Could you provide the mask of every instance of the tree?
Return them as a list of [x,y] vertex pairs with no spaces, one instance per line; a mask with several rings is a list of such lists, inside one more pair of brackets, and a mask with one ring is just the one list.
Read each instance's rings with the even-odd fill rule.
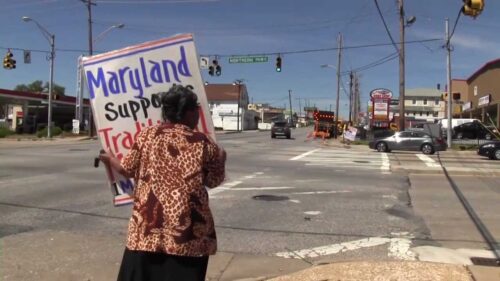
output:
[[[25,84],[21,84],[17,85],[14,89],[16,91],[20,91],[36,93],[46,93],[48,92],[49,84],[48,82],[43,83],[43,81],[39,80],[37,80],[27,85]],[[65,88],[61,86],[54,83],[53,88],[53,93],[59,96],[64,96],[65,94]]]

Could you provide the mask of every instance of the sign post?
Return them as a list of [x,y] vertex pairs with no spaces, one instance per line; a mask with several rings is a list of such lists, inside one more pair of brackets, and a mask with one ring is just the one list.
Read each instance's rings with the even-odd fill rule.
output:
[[229,63],[261,63],[268,62],[268,57],[266,56],[234,56],[229,58]]

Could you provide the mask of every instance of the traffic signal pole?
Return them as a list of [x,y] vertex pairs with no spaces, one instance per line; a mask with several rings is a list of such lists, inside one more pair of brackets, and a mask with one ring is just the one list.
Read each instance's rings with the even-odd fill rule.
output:
[[446,30],[446,39],[447,61],[447,89],[448,93],[447,102],[447,144],[448,148],[451,148],[452,142],[452,95],[451,72],[451,47],[450,40],[451,42],[449,27],[449,20],[450,19],[446,18],[445,26]]
[[398,3],[399,3],[400,25],[400,40],[401,40],[400,44],[399,55],[399,81],[400,79],[399,88],[399,131],[404,131],[405,127],[405,107],[404,103],[405,97],[405,42],[405,23],[404,4],[404,0],[399,0]]

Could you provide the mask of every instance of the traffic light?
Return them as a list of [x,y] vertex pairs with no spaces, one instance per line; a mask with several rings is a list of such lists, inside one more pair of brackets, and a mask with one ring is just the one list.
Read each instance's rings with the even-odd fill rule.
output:
[[15,69],[16,67],[16,60],[13,59],[13,55],[9,48],[6,54],[3,61],[3,67],[6,69]]
[[278,57],[276,59],[276,72],[281,72],[282,68],[282,60],[280,56],[278,54]]
[[219,76],[221,75],[221,70],[222,72],[221,67],[220,65],[216,65],[215,72],[216,75]]
[[462,8],[462,13],[467,16],[471,16],[471,17],[475,18],[483,11],[484,7],[484,0],[463,0],[464,4]]
[[222,72],[221,66],[218,64],[218,60],[216,59],[215,58],[212,62],[212,65],[209,66],[209,75],[213,76],[215,74],[216,76],[220,76]]

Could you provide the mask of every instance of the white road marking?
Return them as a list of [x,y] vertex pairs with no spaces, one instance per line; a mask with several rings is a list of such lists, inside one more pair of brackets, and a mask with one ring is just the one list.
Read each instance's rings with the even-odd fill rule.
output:
[[[410,238],[414,236],[407,236],[407,238],[401,237],[390,238],[382,237],[373,237],[357,240],[341,243],[301,250],[275,253],[276,256],[287,258],[298,258],[296,259],[313,258],[336,254],[340,252],[345,252],[365,248],[383,245],[389,243],[388,252],[389,257],[406,260],[415,260],[417,255],[409,250],[411,243]],[[394,234],[392,235],[399,236]]]
[[245,191],[262,190],[280,190],[289,189],[293,189],[296,187],[288,187],[284,186],[282,187],[249,187],[231,188],[223,188],[224,190],[239,191]]
[[417,157],[418,158],[425,163],[427,167],[441,167],[441,165],[436,163],[433,159],[426,155],[420,154],[415,154]]
[[302,203],[298,200],[292,199],[287,200],[293,203],[298,203],[296,204]]
[[321,150],[320,148],[316,149],[315,149],[304,153],[300,155],[294,157],[289,160],[293,161],[298,160],[309,155]]
[[294,192],[290,194],[299,195],[305,195],[322,194],[327,194],[344,193],[348,193],[352,191],[342,190],[340,191],[320,191],[302,192]]
[[381,164],[380,169],[383,174],[390,174],[390,161],[388,156],[387,153],[382,153],[381,156],[382,162],[382,166]]
[[223,185],[213,189],[210,189],[208,190],[209,196],[212,196],[219,193],[224,191],[230,188],[238,185],[242,183],[242,181],[232,181],[234,182],[230,182],[223,184]]
[[309,215],[318,215],[322,213],[323,212],[317,211],[308,211],[304,212],[304,214]]

